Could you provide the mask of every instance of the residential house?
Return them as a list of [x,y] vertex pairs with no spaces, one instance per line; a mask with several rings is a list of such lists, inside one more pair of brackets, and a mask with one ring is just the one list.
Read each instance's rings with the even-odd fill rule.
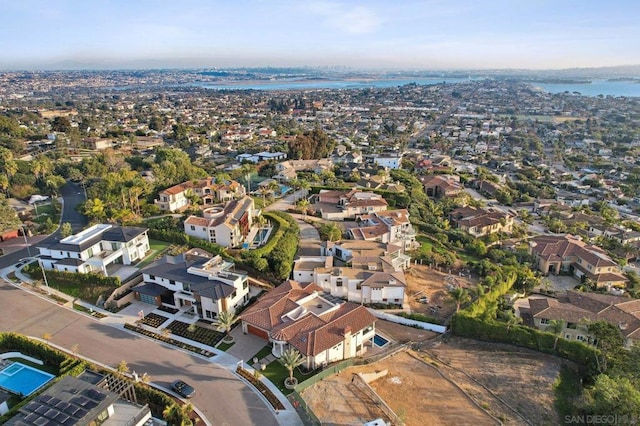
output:
[[402,246],[375,241],[349,240],[341,240],[336,242],[326,241],[321,243],[320,256],[331,256],[346,264],[358,263],[358,258],[380,257],[387,259],[389,264],[397,271],[402,270],[406,270],[410,265],[411,258],[403,252]]
[[500,210],[491,208],[487,209],[478,208],[470,206],[455,208],[449,215],[449,220],[454,227],[463,230],[476,237],[487,235],[498,232],[511,233],[513,225],[513,216]]
[[84,145],[87,149],[94,150],[104,150],[113,147],[113,140],[106,138],[99,138],[93,137],[91,138],[84,138],[82,141]]
[[151,411],[148,405],[140,406],[137,402],[133,383],[124,379],[109,375],[105,376],[93,372],[85,371],[79,377],[65,376],[19,408],[18,413],[6,421],[5,426],[48,425],[120,425],[141,426],[151,423]]
[[355,189],[348,191],[322,190],[312,200],[314,204],[313,208],[321,213],[322,218],[330,220],[343,220],[349,218],[354,219],[358,216],[363,214],[386,211],[388,204],[381,195],[370,192],[366,192]]
[[640,300],[596,293],[580,292],[570,290],[556,299],[548,298],[529,298],[530,311],[535,327],[542,330],[548,330],[552,320],[560,320],[565,324],[560,336],[568,340],[576,340],[595,345],[595,339],[588,329],[589,325],[597,321],[604,321],[618,328],[624,337],[624,346],[630,348],[635,343],[640,342]]
[[300,352],[304,358],[303,366],[309,369],[319,368],[328,364],[364,354],[373,341],[375,334],[375,325],[376,319],[364,306],[339,300],[323,292],[321,288],[314,284],[303,284],[290,280],[272,290],[243,312],[241,316],[243,332],[255,335],[264,339],[272,344],[272,354],[279,358],[288,348],[293,348]]
[[397,209],[399,210],[382,211],[358,216],[359,226],[355,228],[349,228],[347,234],[350,239],[368,241],[377,241],[400,245],[404,251],[412,249],[416,247],[416,233],[409,220],[409,212],[405,209]]
[[424,187],[426,195],[433,198],[451,197],[455,197],[463,191],[459,176],[455,175],[427,175],[420,179]]
[[203,217],[195,216],[189,216],[184,222],[184,230],[187,235],[205,240],[226,247],[239,247],[244,243],[249,233],[253,223],[253,219],[256,214],[254,201],[251,197],[245,196],[240,199],[229,201],[226,205],[207,208],[203,210]]
[[97,272],[109,276],[108,269],[111,265],[131,265],[143,259],[150,249],[148,237],[146,228],[130,227],[125,227],[108,224],[98,224],[86,229],[77,234],[67,237],[48,246],[38,246],[42,266],[46,269],[79,273]]
[[219,256],[213,256],[202,249],[192,249],[177,256],[166,256],[142,269],[143,283],[133,288],[137,300],[157,306],[167,306],[197,315],[201,318],[208,320],[214,320],[222,312],[233,312],[247,303],[249,299],[248,274],[236,271],[233,263],[225,261]]
[[538,269],[544,274],[553,273],[557,275],[563,272],[568,273],[579,279],[591,279],[597,287],[612,287],[623,286],[627,280],[621,273],[619,265],[615,262],[599,247],[585,243],[580,238],[570,235],[560,236],[538,236],[529,241],[529,253],[535,256]]
[[204,206],[211,205],[218,202],[224,202],[245,196],[245,187],[235,181],[228,181],[218,182],[213,178],[207,178],[192,181],[188,181],[168,188],[159,192],[159,197],[153,202],[163,211],[174,212],[184,210],[192,204],[190,198],[197,196],[201,201]]
[[304,171],[309,171],[320,175],[323,171],[332,169],[333,165],[330,159],[324,158],[323,159],[313,160],[289,160],[276,164],[275,168],[277,172],[273,177],[275,179],[281,182],[297,178],[297,172]]

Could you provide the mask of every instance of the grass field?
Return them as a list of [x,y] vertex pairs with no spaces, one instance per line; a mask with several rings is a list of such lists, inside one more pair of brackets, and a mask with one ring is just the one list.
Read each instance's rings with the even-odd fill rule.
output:
[[140,262],[136,265],[139,269],[147,265],[156,260],[158,256],[166,250],[172,245],[171,243],[157,240],[149,239],[150,248],[150,252],[148,256],[147,256]]

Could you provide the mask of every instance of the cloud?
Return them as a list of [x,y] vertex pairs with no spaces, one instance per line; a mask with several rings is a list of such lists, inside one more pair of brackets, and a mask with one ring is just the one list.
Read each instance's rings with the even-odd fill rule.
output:
[[383,21],[372,9],[358,5],[354,6],[336,2],[331,2],[319,1],[306,4],[305,9],[311,13],[321,17],[323,20],[323,24],[342,32],[349,34],[364,34],[371,33],[377,30]]

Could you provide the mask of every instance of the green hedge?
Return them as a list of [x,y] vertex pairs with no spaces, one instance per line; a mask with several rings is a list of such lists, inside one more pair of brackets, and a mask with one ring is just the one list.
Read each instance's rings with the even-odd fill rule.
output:
[[554,350],[555,335],[528,327],[515,325],[508,328],[506,324],[495,322],[489,322],[469,316],[467,312],[460,312],[453,317],[450,324],[452,333],[458,336],[471,338],[479,340],[511,344],[558,356],[575,362],[579,365],[580,374],[585,378],[590,378],[597,374],[597,357],[599,352],[596,348],[577,341],[571,341],[561,338],[557,339],[556,349]]
[[[94,285],[115,288],[119,287],[121,284],[120,278],[116,276],[110,277],[94,273],[85,273],[81,274],[72,272],[67,272],[55,270],[47,270],[47,278],[48,280],[68,283],[72,285],[77,285],[81,286],[86,285]],[[32,263],[24,268],[26,273],[38,279],[43,279],[43,275],[42,270],[37,263]]]

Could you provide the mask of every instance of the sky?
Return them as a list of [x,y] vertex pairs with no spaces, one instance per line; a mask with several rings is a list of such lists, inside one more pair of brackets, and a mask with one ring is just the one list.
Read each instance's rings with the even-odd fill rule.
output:
[[636,0],[346,0],[62,0],[0,0],[0,69],[112,68],[233,67],[273,66],[340,66],[356,68],[407,69],[552,69],[640,64],[640,1]]

